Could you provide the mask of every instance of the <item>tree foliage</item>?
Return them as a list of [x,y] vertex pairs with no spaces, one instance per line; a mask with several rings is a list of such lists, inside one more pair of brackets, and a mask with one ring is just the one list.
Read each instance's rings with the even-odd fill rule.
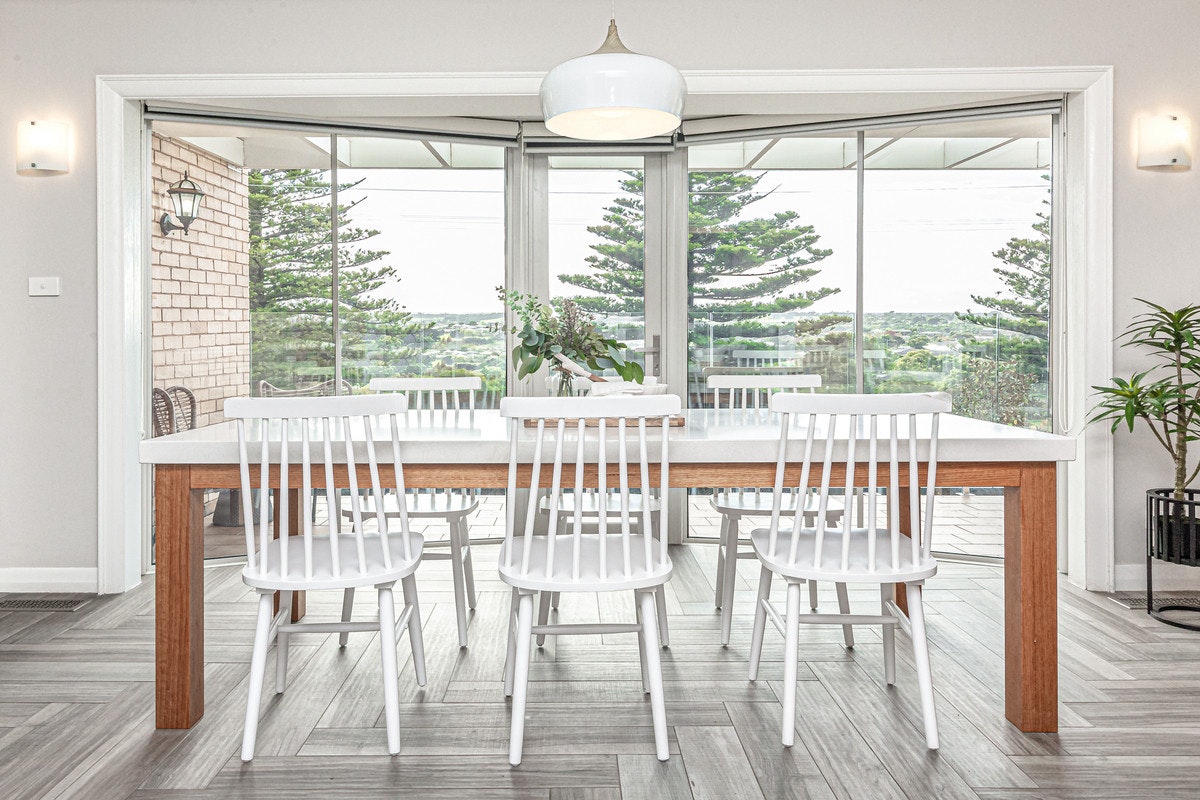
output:
[[986,327],[998,326],[1002,330],[1048,340],[1051,272],[1051,221],[1048,213],[1037,213],[1038,220],[1032,227],[1036,235],[1030,238],[1014,237],[992,255],[1004,264],[993,269],[1005,287],[992,295],[971,295],[972,301],[994,312],[990,315],[969,310],[958,315],[960,319]]
[[[330,223],[331,185],[320,170],[253,170],[249,172],[250,308],[253,320],[251,374],[254,386],[262,379],[288,388],[320,376],[332,377],[334,361],[333,326],[333,248]],[[362,244],[380,232],[353,225],[349,213],[359,202],[338,205],[338,308],[343,360],[345,378],[363,377],[372,362],[388,367],[412,356],[411,337],[432,328],[432,323],[416,323],[395,299],[379,296],[375,290],[397,280],[395,267],[381,263],[390,253],[367,248]],[[356,183],[339,184],[339,192],[352,188]]]
[[[714,323],[744,322],[772,314],[803,309],[839,290],[832,288],[803,289],[804,285],[820,272],[812,266],[833,253],[817,246],[820,238],[812,226],[801,225],[796,211],[786,211],[759,218],[745,216],[747,208],[767,195],[756,188],[767,173],[755,175],[739,172],[694,172],[690,173],[688,284],[691,316],[712,316]],[[602,224],[587,228],[601,240],[592,246],[593,254],[585,259],[589,272],[559,275],[561,281],[589,292],[573,299],[589,312],[633,314],[643,313],[644,281],[644,213],[642,172],[629,171],[619,185],[623,193],[606,210]]]
[[1022,370],[1018,364],[966,356],[947,386],[953,397],[954,413],[974,418],[1017,426],[1026,426],[1029,422],[1027,409],[1035,376]]

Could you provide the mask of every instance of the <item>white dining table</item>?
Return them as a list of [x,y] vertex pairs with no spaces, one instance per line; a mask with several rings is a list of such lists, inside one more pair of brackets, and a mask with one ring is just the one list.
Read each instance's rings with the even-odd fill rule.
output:
[[[1057,465],[1075,458],[1075,439],[952,415],[941,415],[936,479],[938,486],[1004,487],[1005,669],[1005,715],[1013,725],[1025,732],[1054,732],[1058,726],[1057,597]],[[204,490],[240,487],[237,433],[232,421],[141,441],[140,460],[155,467],[156,583],[156,717],[158,728],[189,728],[201,718],[204,708],[203,632]],[[494,410],[408,411],[401,427],[401,456],[406,484],[411,487],[507,487],[510,424]],[[779,419],[762,411],[684,411],[684,426],[667,428],[669,437],[672,487],[773,486],[779,437]],[[300,519],[298,490],[291,488],[288,499],[292,526]],[[532,455],[535,430],[523,432],[522,459]],[[899,492],[902,526],[906,528],[908,491]],[[302,599],[292,609],[297,618],[304,613]],[[300,486],[298,467],[287,485]],[[278,489],[278,475],[273,475],[267,488]]]

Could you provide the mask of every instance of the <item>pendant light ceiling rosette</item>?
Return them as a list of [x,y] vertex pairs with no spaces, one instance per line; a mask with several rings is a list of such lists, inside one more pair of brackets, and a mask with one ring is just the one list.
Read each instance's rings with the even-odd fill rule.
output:
[[680,72],[662,60],[630,51],[619,40],[615,19],[610,21],[608,35],[602,46],[593,53],[564,62],[550,71],[541,83],[540,98],[546,126],[552,133],[570,138],[603,141],[634,140],[669,134],[677,128],[681,121],[687,86]]

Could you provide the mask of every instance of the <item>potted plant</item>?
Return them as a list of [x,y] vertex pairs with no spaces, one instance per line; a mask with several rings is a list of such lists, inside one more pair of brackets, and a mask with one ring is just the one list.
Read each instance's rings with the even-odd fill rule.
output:
[[645,378],[642,364],[627,357],[628,349],[616,340],[604,337],[591,316],[570,299],[557,300],[558,309],[532,295],[496,287],[501,301],[514,310],[520,323],[510,331],[518,338],[512,354],[519,378],[525,378],[537,372],[545,362],[549,362],[555,382],[555,394],[569,394],[571,389],[570,373],[553,356],[560,354],[574,361],[584,363],[591,369],[599,371],[612,367],[624,380],[640,382]]
[[[1134,431],[1137,421],[1142,420],[1171,458],[1174,478],[1171,488],[1158,488],[1147,490],[1147,579],[1148,613],[1158,617],[1158,611],[1176,609],[1168,606],[1155,610],[1152,599],[1151,557],[1192,566],[1200,565],[1200,504],[1196,490],[1188,488],[1200,472],[1200,464],[1189,468],[1189,445],[1200,438],[1200,305],[1187,305],[1175,310],[1138,298],[1149,309],[1135,316],[1121,336],[1123,346],[1146,348],[1156,363],[1126,379],[1115,377],[1110,385],[1093,387],[1099,395],[1088,422],[1108,421],[1114,434],[1122,426]],[[1193,627],[1170,620],[1163,620],[1182,627]]]

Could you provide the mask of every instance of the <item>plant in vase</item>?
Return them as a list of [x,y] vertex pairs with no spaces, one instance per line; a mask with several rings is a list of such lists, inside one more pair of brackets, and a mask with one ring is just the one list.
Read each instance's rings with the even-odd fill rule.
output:
[[557,380],[557,394],[571,394],[571,375],[554,357],[559,354],[597,371],[611,368],[626,381],[642,382],[644,374],[642,365],[628,356],[628,348],[616,340],[604,337],[595,323],[595,319],[570,299],[556,300],[557,308],[530,295],[497,287],[500,299],[514,311],[520,323],[510,331],[518,337],[512,355],[518,378],[525,378],[537,372],[548,361]]
[[[1188,488],[1200,472],[1200,463],[1189,469],[1189,444],[1200,438],[1200,305],[1187,305],[1175,310],[1138,298],[1149,309],[1135,316],[1120,337],[1123,346],[1146,348],[1156,363],[1126,379],[1115,376],[1109,386],[1093,386],[1098,397],[1088,422],[1109,422],[1113,434],[1122,426],[1133,432],[1137,421],[1142,420],[1171,459],[1174,479],[1172,487],[1147,490],[1147,533],[1148,613],[1158,617],[1157,612],[1175,607],[1153,608],[1150,557],[1193,566],[1200,565],[1200,502],[1196,497],[1197,491]],[[1182,627],[1194,627],[1170,620],[1163,620]]]

